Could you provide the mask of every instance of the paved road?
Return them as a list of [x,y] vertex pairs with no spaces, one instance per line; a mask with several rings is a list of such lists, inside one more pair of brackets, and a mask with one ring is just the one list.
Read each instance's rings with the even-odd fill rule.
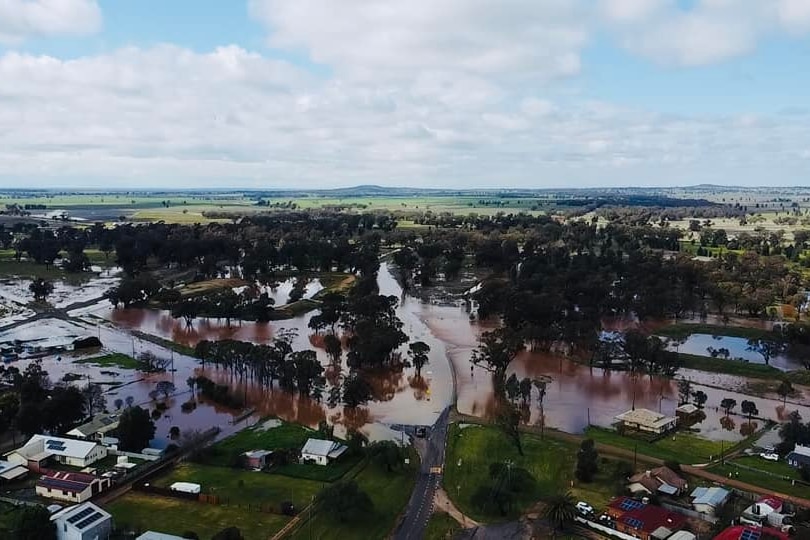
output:
[[436,489],[441,481],[442,474],[429,472],[435,467],[444,467],[446,438],[448,429],[449,409],[448,407],[441,414],[434,425],[430,429],[426,442],[426,447],[422,457],[420,473],[403,517],[393,536],[394,540],[419,540],[423,538],[426,524],[433,510],[434,495]]

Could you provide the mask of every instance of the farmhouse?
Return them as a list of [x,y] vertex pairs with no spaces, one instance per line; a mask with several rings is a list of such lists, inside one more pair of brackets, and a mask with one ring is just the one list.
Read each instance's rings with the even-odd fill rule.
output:
[[56,540],[74,540],[107,539],[111,535],[113,522],[110,514],[92,503],[87,502],[82,504],[69,507],[55,513],[50,518],[56,527]]
[[348,449],[345,445],[332,441],[309,438],[301,451],[300,463],[314,463],[320,465],[326,465],[338,458]]
[[615,417],[620,428],[630,430],[641,431],[656,434],[663,434],[675,428],[677,421],[676,417],[668,417],[660,413],[655,412],[648,409],[641,408],[630,410]]
[[687,482],[676,473],[667,467],[663,466],[657,468],[645,471],[637,474],[630,477],[628,487],[629,491],[634,494],[641,493],[647,494],[662,493],[668,495],[675,496],[679,495],[688,488]]
[[786,460],[789,465],[796,468],[800,468],[804,465],[810,465],[810,446],[804,446],[796,443],[794,450],[786,456]]
[[6,458],[9,462],[22,465],[35,472],[40,472],[48,460],[52,459],[59,463],[82,468],[102,459],[107,456],[107,448],[94,442],[39,435],[34,435],[24,446],[7,454]]
[[90,474],[58,471],[48,471],[37,481],[35,490],[38,496],[72,502],[81,503],[86,501],[110,486],[110,480],[106,478],[100,478]]
[[628,497],[620,497],[610,502],[606,513],[615,519],[615,528],[619,531],[643,540],[651,540],[666,539],[685,527],[686,517],[681,514],[673,512],[657,506],[649,505]]
[[75,438],[100,441],[108,433],[118,428],[119,422],[117,415],[105,415],[96,415],[91,421],[77,427],[67,433],[67,435]]
[[695,511],[705,514],[714,515],[719,509],[723,507],[730,497],[730,492],[725,489],[717,487],[708,487],[710,488],[698,487],[690,494],[693,499],[692,504]]

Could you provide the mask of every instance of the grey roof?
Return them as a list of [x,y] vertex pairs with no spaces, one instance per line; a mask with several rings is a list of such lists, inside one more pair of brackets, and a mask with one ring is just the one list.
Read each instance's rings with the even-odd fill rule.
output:
[[319,456],[323,456],[334,459],[338,457],[347,450],[346,446],[333,441],[309,438],[301,451],[302,454],[306,454]]
[[678,493],[678,488],[674,486],[672,486],[666,483],[663,483],[656,489],[660,492],[670,495],[674,495]]
[[96,434],[97,433],[103,433],[115,429],[119,423],[118,417],[114,415],[96,415],[91,421],[81,425],[68,432],[68,435],[83,437],[88,437]]
[[250,450],[252,451],[247,451],[243,454],[249,458],[260,458],[268,456],[273,454],[273,452],[268,450]]
[[91,502],[84,503],[66,508],[52,515],[50,520],[58,523],[60,528],[65,524],[68,527],[81,531],[96,527],[100,523],[104,521],[111,520],[111,515]]
[[704,504],[716,507],[722,505],[730,495],[729,491],[725,489],[717,487],[711,487],[707,488],[699,487],[694,490],[691,495],[694,499],[692,504]]
[[788,462],[794,461],[802,465],[810,465],[810,456],[809,456],[793,451],[788,454],[786,458]]
[[147,531],[136,538],[136,540],[183,540],[182,537],[164,533],[152,531]]
[[26,445],[14,451],[20,455],[25,457],[30,460],[35,460],[39,461],[51,455],[55,455],[64,456],[72,458],[85,458],[99,445],[91,441],[84,441],[60,437],[40,435],[33,435]]

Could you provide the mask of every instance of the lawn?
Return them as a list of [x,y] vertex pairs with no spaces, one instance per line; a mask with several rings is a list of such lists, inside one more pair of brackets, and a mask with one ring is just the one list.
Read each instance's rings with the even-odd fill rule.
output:
[[702,334],[717,335],[742,338],[747,339],[754,339],[774,337],[773,332],[760,329],[743,327],[685,323],[674,323],[676,324],[667,325],[656,331],[658,335],[668,337],[685,338],[693,334]]
[[232,505],[240,505],[255,504],[268,505],[277,510],[284,501],[292,501],[296,508],[304,508],[323,486],[322,482],[304,480],[271,473],[247,471],[223,467],[186,463],[176,468],[169,474],[152,480],[153,486],[168,487],[173,483],[178,481],[196,483],[202,485],[202,492],[219,496],[222,502]]
[[390,474],[374,464],[368,465],[354,478],[361,490],[365,491],[373,501],[374,509],[366,518],[359,522],[350,524],[340,522],[325,513],[316,511],[311,520],[305,522],[292,534],[291,538],[302,540],[314,539],[319,540],[338,540],[360,538],[367,540],[386,538],[394,527],[398,518],[410,497],[415,481],[415,476],[418,469],[418,457],[412,452],[410,468],[404,471],[395,471]]
[[287,423],[282,423],[278,426],[267,429],[263,428],[264,421],[256,425],[242,430],[209,447],[202,460],[206,464],[229,466],[234,462],[236,456],[246,451],[257,449],[273,450],[286,449],[300,449],[309,437],[317,437],[318,432],[297,424]]
[[12,527],[18,511],[18,508],[10,504],[0,502],[0,537],[11,538],[10,529]]
[[711,457],[717,457],[724,449],[727,453],[730,449],[729,443],[723,444],[718,441],[711,441],[686,432],[678,432],[651,443],[628,436],[624,436],[613,430],[592,426],[586,429],[585,435],[593,439],[597,442],[631,450],[635,449],[641,454],[662,459],[676,461],[682,464],[696,464],[708,462]]
[[745,362],[734,360],[687,354],[680,354],[678,356],[683,368],[686,368],[715,373],[722,373],[747,377],[772,380],[780,377],[785,373],[776,368],[762,364],[758,364],[751,362]]
[[[810,487],[798,483],[793,485],[790,480],[783,479],[734,466],[728,463],[721,465],[715,465],[708,469],[710,472],[727,477],[732,474],[735,479],[744,482],[779,493],[806,498],[810,492]],[[760,464],[756,468],[768,470]]]
[[[480,522],[502,521],[515,518],[537,502],[561,491],[570,491],[575,498],[586,501],[597,509],[605,507],[615,494],[615,481],[612,477],[618,461],[612,458],[599,457],[599,472],[591,483],[583,483],[573,479],[578,447],[573,444],[534,434],[520,434],[524,455],[520,455],[514,445],[496,427],[472,426],[462,429],[456,424],[452,424],[448,435],[447,460],[444,475],[444,487],[456,506],[463,513]],[[481,486],[491,485],[488,469],[492,462],[511,462],[513,466],[525,469],[534,477],[537,483],[534,489],[518,497],[511,513],[506,516],[499,515],[496,508],[478,509],[472,503],[473,494]]]
[[444,540],[452,538],[453,534],[461,529],[460,524],[454,519],[447,514],[442,512],[434,512],[428,521],[425,532],[424,540]]
[[212,505],[134,492],[130,492],[105,507],[111,513],[118,527],[135,529],[139,531],[154,530],[170,534],[180,535],[188,531],[192,531],[198,534],[200,538],[209,538],[226,527],[235,526],[239,528],[246,540],[266,540],[287,523],[289,518],[282,515],[253,511],[235,506]]
[[84,358],[75,362],[79,364],[91,364],[106,367],[117,367],[125,369],[136,369],[140,366],[137,360],[128,355],[120,353],[113,353],[105,355],[91,358]]

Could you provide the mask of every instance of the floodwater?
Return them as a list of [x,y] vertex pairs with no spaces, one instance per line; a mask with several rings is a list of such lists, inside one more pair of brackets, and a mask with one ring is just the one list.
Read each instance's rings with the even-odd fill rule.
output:
[[[279,306],[289,303],[290,295],[296,283],[297,279],[291,278],[281,282],[269,285],[256,284],[250,287],[251,292],[257,296],[261,294],[266,294],[274,300],[274,305]],[[313,279],[307,281],[303,289],[302,299],[310,299],[324,288],[319,279]],[[238,294],[248,289],[247,285],[233,289]]]
[[[61,332],[79,336],[98,335],[107,349],[134,355],[146,350],[174,359],[174,372],[146,376],[130,371],[125,385],[109,391],[107,399],[111,409],[113,400],[131,395],[136,403],[151,404],[149,394],[158,380],[173,379],[179,392],[169,400],[166,412],[158,421],[158,437],[167,437],[169,428],[175,424],[183,430],[207,428],[217,424],[225,435],[268,414],[312,426],[325,419],[336,424],[338,434],[354,427],[373,437],[390,437],[389,424],[432,424],[457,393],[459,412],[486,417],[493,413],[494,401],[490,373],[469,363],[480,333],[494,328],[498,323],[471,321],[464,305],[434,305],[405,295],[384,263],[379,274],[380,292],[401,299],[396,311],[412,341],[422,340],[431,347],[430,362],[423,369],[422,378],[415,378],[413,370],[366,374],[374,390],[375,400],[357,409],[329,408],[323,403],[243,381],[216,367],[206,366],[205,376],[230,385],[235,395],[242,396],[255,411],[236,426],[230,423],[239,413],[199,400],[196,410],[185,414],[179,406],[192,397],[185,381],[202,370],[198,361],[131,336],[130,331],[137,330],[192,346],[202,339],[238,339],[265,344],[284,329],[298,332],[293,344],[295,350],[314,348],[324,366],[329,362],[317,336],[306,326],[314,312],[293,319],[263,323],[233,321],[230,328],[222,321],[198,319],[188,328],[182,319],[173,319],[168,312],[148,309],[113,309],[106,301],[70,313],[82,319],[81,325],[51,320],[32,323],[14,330],[17,335],[50,335]],[[588,424],[610,426],[615,416],[636,405],[672,415],[677,403],[677,383],[669,379],[592,368],[559,355],[524,351],[509,369],[520,377],[541,378],[548,381],[543,410],[546,425],[571,432],[581,432]],[[722,398],[731,397],[739,404],[746,398],[757,403],[761,417],[782,420],[792,410],[798,410],[806,418],[810,418],[810,407],[789,404],[785,409],[779,400],[750,397],[740,393],[746,382],[745,378],[686,370],[680,374],[692,380],[694,390],[700,389],[708,395],[704,420],[693,427],[702,435],[714,439],[739,440],[752,428],[742,416],[725,417],[717,408]],[[534,424],[542,421],[536,390],[524,412],[524,421]],[[78,371],[63,360],[58,367],[48,363],[48,369]],[[84,367],[91,378],[104,377],[92,367]],[[331,384],[341,373],[326,371]],[[634,321],[611,321],[614,326],[631,325]],[[452,371],[456,372],[456,388],[453,383]]]
[[[712,350],[725,349],[729,351],[728,362],[741,361],[761,364],[765,364],[763,356],[757,352],[749,349],[748,340],[744,338],[705,334],[691,334],[684,343],[668,345],[670,350],[677,350],[682,353],[709,357]],[[786,354],[780,354],[769,359],[769,365],[781,370],[786,371],[803,368],[801,361]]]

